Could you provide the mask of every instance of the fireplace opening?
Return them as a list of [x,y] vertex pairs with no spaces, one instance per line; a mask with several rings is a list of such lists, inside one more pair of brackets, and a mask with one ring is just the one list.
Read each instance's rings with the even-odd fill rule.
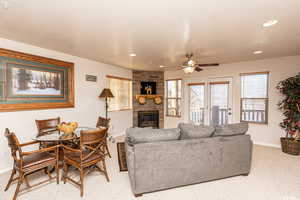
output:
[[159,128],[159,112],[158,110],[154,110],[152,111],[138,111],[138,127],[146,127]]

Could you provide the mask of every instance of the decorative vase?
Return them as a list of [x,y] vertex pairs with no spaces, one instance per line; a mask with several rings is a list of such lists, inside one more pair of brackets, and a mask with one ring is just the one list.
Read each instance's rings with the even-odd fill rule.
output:
[[77,122],[73,122],[67,123],[64,122],[62,123],[61,124],[57,126],[59,131],[63,132],[64,133],[61,137],[60,135],[60,139],[68,139],[74,137],[74,132],[77,128],[78,127],[78,123]]

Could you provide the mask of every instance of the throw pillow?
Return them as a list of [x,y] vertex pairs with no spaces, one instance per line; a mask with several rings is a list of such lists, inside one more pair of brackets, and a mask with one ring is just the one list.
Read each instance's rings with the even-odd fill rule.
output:
[[215,127],[211,126],[200,125],[196,125],[185,123],[180,123],[178,126],[179,129],[180,127],[181,135],[180,139],[189,139],[202,138],[211,137],[213,134],[215,130]]
[[241,135],[246,134],[246,133],[248,130],[248,123],[234,123],[236,124],[219,125],[216,126],[216,130],[213,136],[226,136]]
[[147,143],[152,142],[165,141],[178,140],[180,136],[180,130],[176,128],[172,129],[152,129],[146,128],[148,129],[142,129],[136,130],[136,128],[128,128],[126,132],[126,140],[129,145],[132,145],[140,143]]

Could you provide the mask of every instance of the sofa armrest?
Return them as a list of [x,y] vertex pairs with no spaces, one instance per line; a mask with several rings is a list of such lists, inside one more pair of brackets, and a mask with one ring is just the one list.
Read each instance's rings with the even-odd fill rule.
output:
[[135,157],[134,146],[129,145],[126,141],[125,143],[126,160],[127,164],[128,170],[128,172],[132,189],[133,191],[134,194],[135,192],[135,187],[136,189],[135,184]]

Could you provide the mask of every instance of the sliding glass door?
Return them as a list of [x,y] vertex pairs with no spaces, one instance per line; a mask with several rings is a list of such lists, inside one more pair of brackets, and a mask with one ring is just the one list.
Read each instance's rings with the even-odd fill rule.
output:
[[193,83],[189,84],[189,91],[190,97],[189,95],[190,100],[189,107],[189,119],[195,124],[204,124],[205,110],[205,83]]
[[203,124],[220,125],[227,124],[232,122],[232,78],[217,78],[215,79],[210,79],[204,82],[192,82],[188,84],[189,96],[189,121],[195,124]]
[[232,97],[231,96],[231,82],[229,81],[219,81],[211,80],[209,83],[210,103],[210,124],[216,125],[220,125],[227,124],[232,121],[231,102]]

